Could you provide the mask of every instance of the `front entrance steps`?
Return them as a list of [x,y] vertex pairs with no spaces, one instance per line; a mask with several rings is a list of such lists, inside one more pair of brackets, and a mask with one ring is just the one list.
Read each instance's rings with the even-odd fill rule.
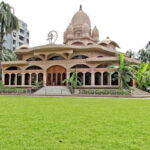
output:
[[35,92],[34,95],[71,95],[71,93],[68,87],[66,86],[46,86],[42,88]]
[[134,88],[133,93],[132,91],[132,96],[135,97],[150,97],[150,93],[147,92],[137,88]]

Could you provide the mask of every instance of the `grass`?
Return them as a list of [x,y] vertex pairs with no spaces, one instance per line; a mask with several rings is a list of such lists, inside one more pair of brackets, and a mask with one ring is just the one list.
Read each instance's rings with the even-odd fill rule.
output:
[[150,150],[150,99],[141,100],[139,99],[115,99],[107,98],[109,99],[101,98],[72,98],[28,97],[0,96],[0,150]]

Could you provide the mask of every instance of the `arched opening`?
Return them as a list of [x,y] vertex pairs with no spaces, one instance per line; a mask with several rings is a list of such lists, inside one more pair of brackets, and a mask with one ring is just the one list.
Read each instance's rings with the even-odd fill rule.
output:
[[47,81],[48,79],[47,84],[49,87],[52,83],[51,82],[51,73],[48,73]]
[[32,73],[31,76],[31,85],[36,85],[36,78],[37,78],[35,73]]
[[25,85],[30,85],[30,75],[31,74],[27,73],[25,75]]
[[32,57],[30,58],[29,58],[25,61],[42,61],[42,59],[38,57]]
[[91,85],[91,73],[90,72],[86,72],[85,75],[85,85]]
[[56,73],[53,73],[53,82],[52,83],[54,87],[56,84]]
[[22,83],[22,76],[19,72],[19,74],[17,74],[17,85],[21,85]]
[[101,73],[100,72],[96,72],[95,75],[95,85],[101,85]]
[[70,45],[84,46],[84,43],[77,41],[79,42],[75,42]]
[[111,85],[119,85],[118,76],[118,72],[116,72],[112,74],[111,77]]
[[[84,73],[80,72],[78,73],[77,74],[77,80],[82,83],[80,84],[83,85],[83,74]],[[76,84],[79,86],[79,83]]]
[[75,66],[71,67],[71,69],[80,68],[89,68],[89,66],[82,64],[76,64],[78,65],[73,65]]
[[70,59],[84,59],[88,58],[88,56],[82,55],[77,55],[75,56],[74,56]]
[[[48,69],[47,70],[47,85],[50,86],[56,86],[63,85],[62,81],[63,83],[63,80],[67,79],[66,78],[66,69],[64,67],[56,65],[57,66],[53,66]],[[66,83],[63,84],[66,85]]]
[[58,73],[58,77],[57,78],[58,82],[57,85],[61,85],[61,73]]
[[96,67],[97,68],[106,68],[110,65],[112,64],[101,64]]
[[[62,75],[62,81],[64,81],[66,79],[66,75],[65,71]],[[66,85],[66,82],[64,82],[64,83],[61,84]]]
[[108,72],[104,72],[103,75],[103,85],[108,85],[109,83],[109,73]]
[[134,86],[133,79],[130,79],[130,82],[127,84],[132,87]]
[[5,74],[5,82],[4,83],[5,85],[9,85],[9,74]]
[[93,43],[89,43],[86,45],[93,45]]
[[21,70],[19,67],[15,66],[10,66],[12,67],[9,67],[5,70]]
[[16,75],[15,74],[11,74],[11,85],[15,85],[16,80],[15,79]]
[[39,73],[38,76],[38,82],[43,82],[43,73]]
[[42,70],[42,68],[38,66],[30,66],[25,69],[27,70]]
[[65,60],[65,58],[61,56],[51,56],[53,57],[49,57],[48,60]]

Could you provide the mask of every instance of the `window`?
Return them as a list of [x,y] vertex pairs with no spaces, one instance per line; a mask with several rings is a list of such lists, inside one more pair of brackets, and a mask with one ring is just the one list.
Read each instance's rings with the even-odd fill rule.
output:
[[27,37],[29,37],[29,32],[25,33],[27,34]]
[[20,40],[24,41],[24,37],[23,36],[19,36],[19,40]]
[[15,45],[16,44],[16,40],[13,40],[13,44]]
[[19,42],[19,46],[23,45],[23,43]]
[[13,37],[16,37],[16,33],[14,31],[13,33]]
[[29,39],[26,40],[29,45]]
[[24,34],[24,30],[22,29],[20,29],[20,33],[23,34]]

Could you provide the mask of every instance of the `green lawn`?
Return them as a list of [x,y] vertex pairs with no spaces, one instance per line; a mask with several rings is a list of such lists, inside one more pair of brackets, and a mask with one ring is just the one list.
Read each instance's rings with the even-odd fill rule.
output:
[[135,99],[122,99],[116,98],[117,99],[106,98],[61,98],[39,97],[30,97],[0,96],[0,150],[150,150],[150,100],[146,99],[145,100]]

